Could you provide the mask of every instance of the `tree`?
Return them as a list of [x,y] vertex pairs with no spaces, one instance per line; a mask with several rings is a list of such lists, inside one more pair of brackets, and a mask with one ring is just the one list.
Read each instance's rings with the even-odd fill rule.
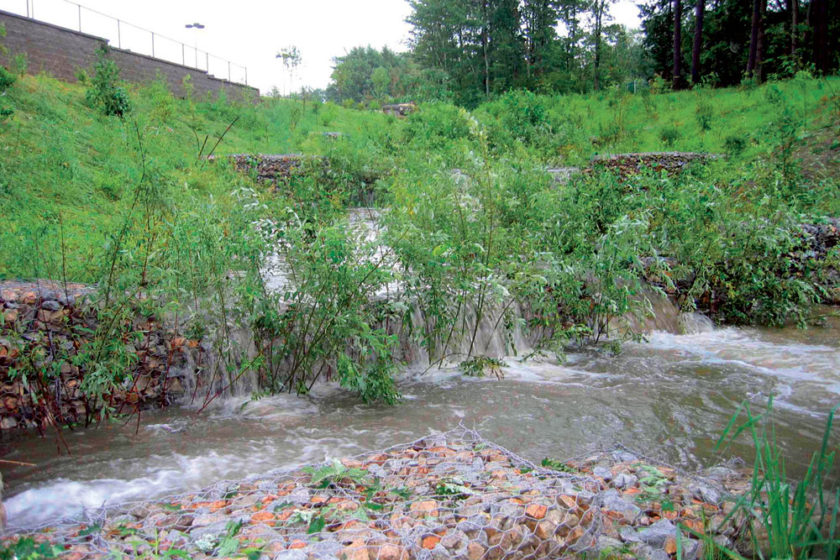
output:
[[594,63],[593,68],[593,84],[595,90],[599,90],[601,85],[600,82],[600,70],[602,50],[602,41],[603,25],[610,17],[607,10],[608,0],[593,0],[591,7],[593,22]]
[[749,54],[746,72],[748,77],[753,77],[760,62],[760,56],[761,54],[759,46],[763,25],[763,16],[766,9],[766,0],[753,0],[752,7],[752,16],[750,38]]
[[832,50],[830,46],[829,31],[829,0],[812,0],[812,4],[811,8],[813,12],[812,21],[814,30],[813,34],[814,44],[814,58],[815,68],[824,74],[828,74],[830,70],[831,54]]
[[695,26],[692,53],[691,79],[693,84],[698,84],[700,81],[700,62],[703,37],[703,21],[705,9],[705,0],[697,0],[695,7]]
[[797,53],[797,45],[799,6],[799,0],[787,0],[788,10],[791,15],[791,36],[790,40],[791,44],[791,50],[790,52],[792,56],[796,57]]
[[674,89],[679,89],[682,85],[682,75],[681,64],[682,60],[681,45],[682,11],[682,0],[673,0],[674,7],[673,9],[674,17],[673,40],[673,60],[672,83]]
[[299,49],[293,45],[281,49],[275,57],[281,59],[283,65],[289,74],[290,82],[290,93],[292,90],[294,75],[296,70],[302,62],[302,58]]
[[379,99],[385,98],[388,94],[388,90],[391,79],[388,69],[383,66],[379,66],[371,73],[371,81],[372,83],[374,96]]
[[547,60],[550,54],[552,45],[557,39],[556,26],[560,18],[559,7],[561,3],[556,0],[523,0],[521,9],[526,47],[526,74],[529,79],[533,76],[539,76],[547,70]]

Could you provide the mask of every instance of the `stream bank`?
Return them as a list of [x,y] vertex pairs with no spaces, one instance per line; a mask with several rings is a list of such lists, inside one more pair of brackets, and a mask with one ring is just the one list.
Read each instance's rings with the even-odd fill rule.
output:
[[609,554],[611,558],[645,558],[663,560],[675,557],[678,537],[683,559],[702,558],[702,546],[686,529],[703,533],[708,525],[717,528],[719,545],[733,546],[737,519],[727,520],[732,496],[747,490],[748,474],[724,465],[709,469],[701,476],[688,476],[671,467],[650,462],[629,451],[618,449],[542,468],[482,438],[477,432],[461,428],[376,452],[293,471],[271,473],[241,481],[226,481],[187,495],[88,512],[86,523],[60,525],[33,533],[34,540],[56,546],[69,560],[100,559],[119,552],[130,557],[154,555],[202,558],[225,556],[287,560],[342,558],[346,560],[410,560],[424,558],[483,560],[573,557],[586,553]]

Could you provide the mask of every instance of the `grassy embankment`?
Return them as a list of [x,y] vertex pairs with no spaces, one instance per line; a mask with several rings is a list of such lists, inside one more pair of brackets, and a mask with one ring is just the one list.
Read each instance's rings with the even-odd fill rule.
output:
[[[67,276],[76,281],[97,281],[93,264],[141,174],[137,129],[154,172],[171,185],[169,202],[177,207],[189,207],[210,196],[228,198],[232,185],[243,181],[216,167],[205,166],[196,159],[206,135],[205,155],[232,120],[239,117],[215,153],[326,153],[335,148],[321,137],[320,132],[337,131],[347,134],[341,149],[362,165],[373,165],[377,155],[385,159],[402,157],[399,141],[406,125],[374,112],[352,111],[332,104],[307,106],[305,114],[299,102],[265,99],[256,107],[222,101],[202,102],[175,100],[158,86],[132,89],[135,112],[123,121],[102,115],[85,105],[84,88],[41,76],[21,78],[8,92],[8,102],[16,114],[0,126],[0,204],[4,209],[4,226],[0,232],[0,278],[59,277],[57,224],[63,224]],[[727,89],[630,95],[616,91],[587,96],[538,97],[518,93],[481,106],[475,113],[502,156],[554,165],[582,165],[597,153],[673,150],[735,153],[742,162],[764,157],[779,141],[767,129],[781,118],[774,96],[787,95],[792,108],[802,111],[802,123],[795,132],[797,141],[813,132],[829,138],[836,130],[836,122],[826,117],[837,110],[838,79],[817,82],[810,80],[773,84],[752,90]],[[432,135],[467,140],[468,130],[458,128],[455,107],[437,106],[430,109],[441,116]],[[829,142],[824,148],[836,159],[838,147]]]
[[[93,350],[70,356],[49,356],[88,370],[95,404],[124,379],[131,360],[120,342],[134,337],[133,315],[171,316],[202,300],[210,315],[189,317],[177,327],[195,338],[215,333],[222,365],[210,386],[224,392],[248,370],[258,371],[260,391],[307,390],[321,375],[336,378],[368,400],[397,398],[391,375],[399,359],[395,336],[381,326],[396,323],[436,359],[463,361],[484,368],[475,325],[489,315],[506,334],[517,325],[542,331],[545,347],[559,352],[570,339],[599,340],[616,318],[645,311],[644,277],[658,276],[686,308],[705,304],[723,321],[772,323],[806,320],[809,306],[825,297],[826,258],[808,251],[799,226],[840,214],[834,136],[840,115],[840,80],[803,77],[746,90],[703,90],[634,95],[616,90],[589,96],[539,96],[515,91],[469,112],[447,104],[427,104],[408,119],[320,104],[264,99],[258,105],[174,99],[160,83],[130,90],[132,109],[123,119],[105,116],[87,106],[84,87],[41,77],[22,77],[6,91],[5,100],[15,113],[0,125],[0,200],[5,220],[0,232],[0,278],[49,278],[98,283],[103,299]],[[724,152],[729,158],[670,177],[650,171],[626,179],[595,171],[558,186],[544,170],[546,165],[583,164],[595,153],[668,149]],[[234,173],[224,158],[208,164],[207,154],[293,152],[327,156],[328,168],[314,163],[277,191]],[[378,205],[387,206],[385,240],[393,250],[383,257],[348,230],[343,216],[361,191],[373,189]],[[297,282],[289,294],[269,294],[259,272],[262,262],[279,250]],[[240,356],[227,326],[234,324],[253,330],[260,349],[257,358]],[[396,280],[404,289],[385,305],[372,303],[373,295]],[[518,302],[528,306],[526,323],[511,311]],[[55,376],[57,368],[28,374]],[[807,170],[801,164],[802,153],[810,154]]]

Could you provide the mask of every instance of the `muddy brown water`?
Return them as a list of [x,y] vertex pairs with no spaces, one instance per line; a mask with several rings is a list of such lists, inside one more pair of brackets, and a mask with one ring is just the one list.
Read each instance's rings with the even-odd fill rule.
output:
[[[750,446],[741,442],[721,454],[713,446],[738,404],[746,399],[759,409],[774,395],[776,438],[788,457],[790,474],[800,474],[819,445],[828,413],[840,400],[840,319],[830,318],[824,328],[800,329],[712,328],[699,320],[689,335],[654,330],[644,343],[625,344],[620,355],[591,351],[569,354],[566,361],[506,358],[505,378],[466,378],[454,367],[421,372],[409,367],[398,384],[405,400],[397,406],[368,406],[335,387],[325,386],[309,397],[279,396],[253,401],[232,397],[199,415],[188,406],[144,414],[127,425],[116,423],[65,434],[73,455],[57,455],[53,437],[20,436],[2,442],[2,458],[36,463],[36,467],[3,467],[10,527],[14,530],[53,522],[101,506],[189,491],[217,482],[357,453],[415,439],[430,432],[448,430],[460,424],[478,429],[482,435],[534,461],[547,457],[570,458],[596,448],[623,444],[649,456],[691,470],[734,456],[750,457]],[[831,438],[835,447],[840,441],[839,426]],[[840,465],[836,465],[833,480],[840,480]]]

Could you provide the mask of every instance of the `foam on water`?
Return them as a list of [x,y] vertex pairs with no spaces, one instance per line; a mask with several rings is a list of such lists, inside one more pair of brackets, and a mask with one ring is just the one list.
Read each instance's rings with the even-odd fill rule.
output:
[[[587,452],[593,446],[623,443],[690,469],[715,458],[713,444],[737,406],[744,398],[761,405],[773,394],[778,404],[777,435],[790,455],[790,472],[806,468],[811,452],[819,445],[825,416],[840,394],[840,325],[805,336],[800,331],[729,328],[715,329],[699,317],[680,318],[674,310],[672,315],[666,323],[683,325],[680,330],[650,332],[647,343],[626,343],[618,355],[592,349],[569,354],[564,364],[547,357],[504,357],[503,377],[466,378],[454,363],[427,369],[426,363],[413,363],[397,380],[405,400],[395,407],[361,404],[357,398],[332,384],[320,384],[308,397],[281,395],[254,400],[246,396],[219,399],[198,416],[195,407],[146,414],[139,432],[133,426],[101,427],[67,436],[76,453],[73,457],[56,457],[54,441],[31,438],[16,439],[4,458],[39,463],[36,469],[17,467],[5,471],[10,527],[21,528],[51,522],[103,505],[191,491],[216,482],[350,455],[415,439],[435,430],[448,430],[459,423],[479,429],[483,435],[534,461],[546,456],[563,458]],[[486,325],[480,325],[478,344],[502,350]],[[748,455],[750,447],[737,442],[731,453]]]

